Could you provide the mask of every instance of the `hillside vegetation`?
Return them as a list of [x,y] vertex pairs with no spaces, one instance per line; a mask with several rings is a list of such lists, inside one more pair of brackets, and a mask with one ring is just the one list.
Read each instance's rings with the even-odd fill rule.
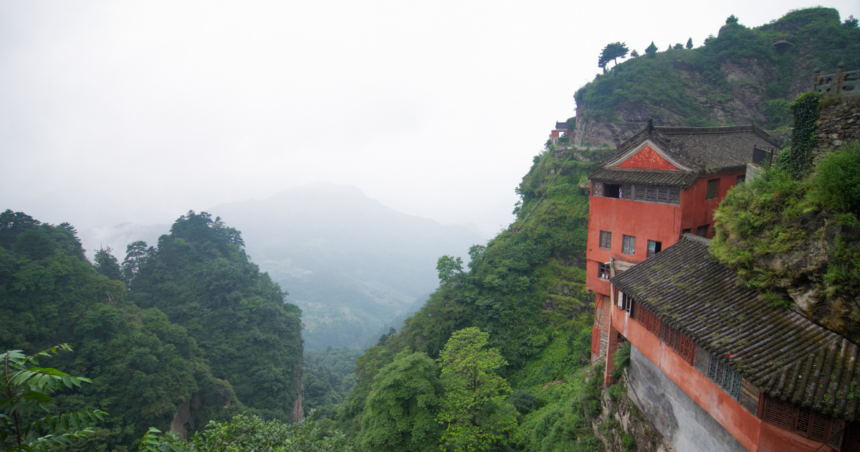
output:
[[93,381],[76,392],[64,392],[57,396],[54,412],[99,409],[109,413],[90,438],[73,446],[72,451],[130,451],[151,425],[167,431],[179,406],[190,401],[196,394],[200,403],[191,421],[200,427],[212,419],[222,420],[245,409],[235,396],[230,382],[214,376],[197,342],[185,328],[174,323],[161,310],[141,308],[130,301],[123,282],[103,275],[86,260],[74,228],[67,224],[57,226],[41,223],[25,214],[8,210],[0,215],[0,346],[5,350],[19,349],[31,354],[62,342],[74,346],[74,352],[43,360],[45,365],[62,368],[71,373],[90,377]]
[[[476,245],[469,248],[471,260],[465,269],[453,258],[440,259],[439,275],[442,283],[419,312],[407,321],[401,332],[384,336],[357,360],[357,382],[343,404],[327,406],[317,414],[329,428],[341,428],[360,450],[434,450],[444,438],[450,438],[456,430],[441,400],[447,400],[452,386],[428,368],[441,354],[454,333],[475,327],[487,333],[486,350],[497,350],[505,364],[496,370],[510,388],[503,404],[487,408],[477,421],[481,429],[499,432],[484,445],[489,451],[509,447],[525,450],[592,450],[598,442],[588,421],[593,411],[600,412],[600,403],[593,407],[594,395],[585,390],[584,370],[590,363],[591,327],[593,320],[593,296],[584,291],[585,276],[584,263],[589,199],[580,185],[602,154],[595,151],[557,157],[553,151],[535,157],[534,164],[517,190],[522,199],[517,208],[519,232],[503,232],[485,246]],[[406,448],[379,448],[379,432],[364,421],[368,415],[368,403],[379,403],[378,398],[394,387],[384,381],[404,381],[424,377],[426,386],[397,387],[406,413],[413,413],[391,428],[401,444],[413,444]],[[429,438],[412,430],[428,416],[448,420]],[[509,414],[516,414],[514,431],[505,427]],[[439,400],[425,398],[426,390],[436,394]],[[529,212],[534,210],[526,224],[521,224]]]
[[[855,21],[841,21],[836,9],[818,7],[793,11],[770,23],[749,29],[732,16],[715,36],[709,37],[701,46],[691,49],[671,49],[627,59],[576,91],[577,118],[574,142],[597,146],[604,143],[614,146],[641,130],[644,123],[653,118],[656,126],[708,126],[756,124],[782,137],[787,137],[791,117],[787,105],[801,93],[811,90],[813,70],[817,67],[825,74],[836,72],[838,63],[844,62],[848,70],[860,68],[860,32]],[[777,41],[786,41],[790,43],[774,47]],[[656,43],[661,50],[669,43]],[[688,37],[678,36],[678,42],[684,42]]]
[[854,111],[860,111],[858,98],[827,98],[819,105],[820,96],[810,93],[802,96],[793,104],[797,123],[791,149],[781,153],[775,165],[753,181],[733,188],[715,213],[715,235],[711,251],[718,260],[738,270],[747,285],[761,292],[761,297],[779,306],[792,308],[816,322],[854,341],[860,341],[860,141],[846,143],[839,149],[826,149],[815,164],[810,164],[815,136],[801,126],[804,122],[812,125],[817,119],[820,105],[839,103],[854,104]]

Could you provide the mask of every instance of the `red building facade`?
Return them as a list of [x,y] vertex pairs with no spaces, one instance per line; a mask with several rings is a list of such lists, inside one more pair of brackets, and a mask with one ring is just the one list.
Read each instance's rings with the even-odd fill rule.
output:
[[798,314],[759,301],[757,294],[737,282],[737,274],[711,259],[708,249],[713,230],[713,213],[730,188],[744,181],[747,163],[753,161],[753,148],[776,146],[776,140],[754,126],[714,128],[659,128],[650,126],[620,146],[618,151],[590,175],[591,189],[587,257],[587,289],[596,292],[595,319],[592,340],[592,361],[606,359],[605,383],[611,383],[615,352],[621,340],[631,343],[631,364],[627,380],[643,413],[678,450],[789,452],[796,451],[860,452],[860,423],[854,419],[860,408],[860,392],[851,388],[860,388],[860,348]]
[[744,181],[747,163],[752,161],[753,149],[758,145],[777,146],[777,140],[754,126],[703,128],[677,128],[653,127],[650,123],[645,129],[621,145],[617,154],[606,160],[601,167],[590,175],[591,187],[587,256],[587,273],[586,288],[596,294],[595,319],[592,344],[592,362],[605,357],[612,348],[614,338],[609,337],[609,301],[611,297],[609,278],[674,244],[683,233],[692,233],[704,237],[712,237],[713,213],[730,188]]

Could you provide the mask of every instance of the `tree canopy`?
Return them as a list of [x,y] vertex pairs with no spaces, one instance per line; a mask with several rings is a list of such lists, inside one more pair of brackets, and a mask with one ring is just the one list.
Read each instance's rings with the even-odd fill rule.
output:
[[624,58],[629,51],[625,43],[615,42],[607,45],[601,52],[599,59],[598,66],[604,68],[609,61],[613,61],[617,66],[617,58]]

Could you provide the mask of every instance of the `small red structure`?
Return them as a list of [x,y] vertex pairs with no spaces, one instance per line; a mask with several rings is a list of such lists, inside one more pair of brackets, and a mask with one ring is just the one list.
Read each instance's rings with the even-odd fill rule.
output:
[[559,139],[563,137],[570,137],[573,131],[569,130],[567,122],[556,122],[555,129],[551,131],[550,138],[551,144],[557,144]]

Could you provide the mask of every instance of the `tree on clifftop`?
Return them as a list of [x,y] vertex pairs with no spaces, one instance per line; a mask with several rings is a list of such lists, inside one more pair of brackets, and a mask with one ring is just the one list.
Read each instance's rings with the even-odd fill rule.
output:
[[646,55],[650,58],[654,58],[655,57],[657,52],[657,48],[653,41],[652,42],[645,50]]
[[686,49],[692,49],[693,47],[693,45],[692,38],[689,38],[686,44]]
[[629,53],[625,43],[615,42],[607,45],[602,51],[599,58],[599,67],[604,68],[609,61],[613,61],[617,66],[617,58],[624,58]]

